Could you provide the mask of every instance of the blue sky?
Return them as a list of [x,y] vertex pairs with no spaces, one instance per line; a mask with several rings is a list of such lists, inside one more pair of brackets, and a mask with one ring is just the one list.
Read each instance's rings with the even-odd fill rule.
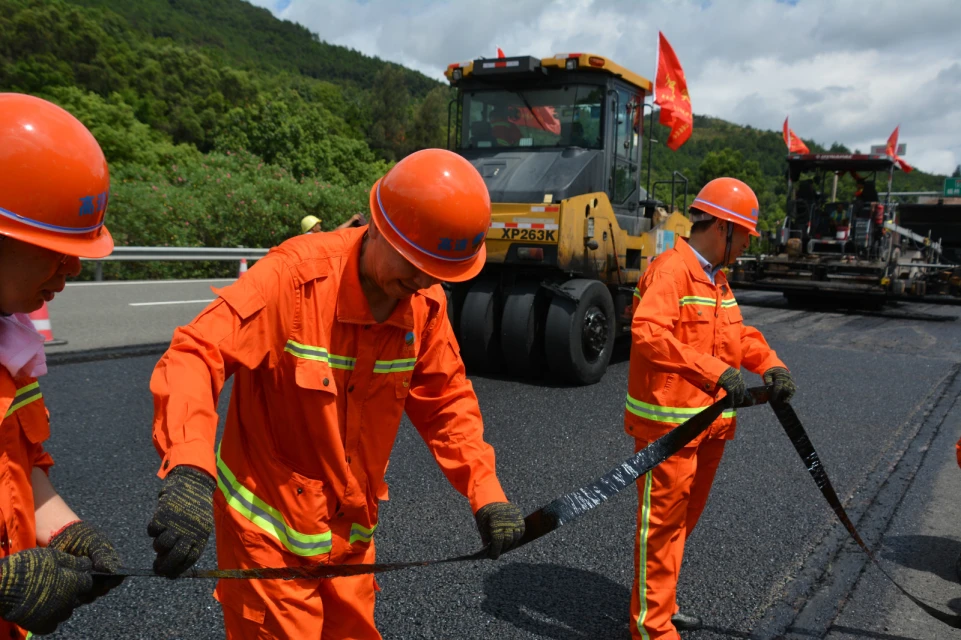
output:
[[606,56],[643,75],[653,77],[658,29],[666,34],[685,69],[694,111],[758,128],[779,130],[787,114],[797,135],[826,144],[836,141],[866,151],[873,144],[882,144],[900,123],[900,141],[907,144],[906,160],[927,171],[949,174],[961,161],[961,14],[957,0],[871,0],[747,0],[716,2],[688,0],[486,0],[482,3],[453,0],[248,0],[271,10],[278,17],[303,24],[324,40],[409,66],[438,79],[448,63],[493,55],[498,45],[509,55],[547,56],[566,51],[588,51]]

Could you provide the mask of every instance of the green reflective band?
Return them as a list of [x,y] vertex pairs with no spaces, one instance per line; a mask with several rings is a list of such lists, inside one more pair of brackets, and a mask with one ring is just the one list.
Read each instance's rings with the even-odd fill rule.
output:
[[359,541],[362,542],[370,542],[377,527],[376,523],[372,528],[367,528],[357,523],[353,523],[351,527],[349,543],[352,544]]
[[39,387],[39,382],[34,382],[17,390],[14,397],[13,402],[4,417],[6,418],[12,415],[13,413],[27,405],[42,398],[42,394]]
[[268,505],[242,485],[235,477],[221,458],[218,450],[217,460],[218,478],[218,486],[226,499],[228,505],[245,518],[267,533],[278,539],[285,548],[296,555],[308,557],[329,553],[332,548],[332,537],[330,532],[315,534],[303,534],[289,527],[279,511]]
[[723,300],[721,304],[722,308],[730,308],[734,307],[738,305],[736,300],[732,298],[732,299]]
[[380,360],[375,361],[373,372],[375,373],[387,373],[396,372],[413,371],[416,364],[416,358],[410,358],[404,359],[386,361]]
[[329,356],[329,364],[332,369],[354,370],[356,362],[356,358],[341,356],[330,354]]
[[322,347],[315,347],[298,343],[292,340],[288,340],[286,345],[284,351],[290,353],[296,357],[304,359],[313,360],[323,362],[329,362],[329,355],[327,349]]
[[634,297],[637,297],[638,299],[642,299],[642,296],[638,288],[635,288],[633,293]]
[[331,368],[349,370],[353,370],[356,363],[356,358],[346,356],[342,356],[329,353],[326,348],[300,344],[292,340],[288,340],[286,345],[284,351],[290,353],[296,357],[304,359],[318,361],[328,363]]
[[716,304],[716,300],[712,298],[693,296],[686,296],[679,299],[679,306],[693,305],[714,307]]
[[[649,420],[672,424],[680,424],[707,408],[707,406],[690,408],[668,407],[655,405],[643,402],[627,395],[626,408],[630,413]],[[735,409],[725,410],[721,415],[722,419],[733,418],[737,415]]]
[[643,640],[651,640],[644,623],[648,614],[647,578],[648,538],[649,540],[651,505],[652,472],[648,472],[644,477],[644,493],[642,503],[641,530],[639,534],[639,561],[638,566],[640,611],[637,623],[637,627],[642,636]]

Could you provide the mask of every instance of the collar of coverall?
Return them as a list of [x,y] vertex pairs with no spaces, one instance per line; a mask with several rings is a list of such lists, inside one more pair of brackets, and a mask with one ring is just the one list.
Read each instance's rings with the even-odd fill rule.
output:
[[[366,227],[363,232],[358,234],[350,249],[344,269],[338,294],[336,312],[338,322],[346,323],[371,325],[376,323],[371,313],[369,305],[361,287],[360,276],[360,256],[363,240],[366,235]],[[399,301],[396,307],[390,316],[384,323],[398,327],[407,331],[414,330],[414,317],[411,301],[413,297]]]
[[703,267],[695,254],[694,250],[684,238],[678,238],[676,248],[684,261],[693,275],[694,279],[701,281],[711,286],[715,286],[720,287],[727,284],[725,273],[719,269],[715,272],[715,282],[712,283],[710,279],[704,271]]

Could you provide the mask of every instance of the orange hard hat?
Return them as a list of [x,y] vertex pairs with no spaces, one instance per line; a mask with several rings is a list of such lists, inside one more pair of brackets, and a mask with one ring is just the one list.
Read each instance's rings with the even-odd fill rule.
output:
[[441,149],[425,149],[406,156],[373,185],[370,195],[370,207],[374,224],[397,251],[420,270],[437,279],[450,282],[466,281],[480,273],[486,258],[485,238],[490,226],[491,208],[489,192],[480,174],[467,160],[452,152]]
[[754,192],[745,182],[729,177],[721,177],[708,182],[700,191],[690,207],[714,217],[732,222],[746,228],[752,236],[758,236],[757,227],[759,212],[759,202]]
[[22,94],[0,93],[0,234],[70,256],[102,259],[113,251],[113,239],[103,223],[109,193],[109,173],[104,155],[97,141],[85,126],[71,114],[46,100]]

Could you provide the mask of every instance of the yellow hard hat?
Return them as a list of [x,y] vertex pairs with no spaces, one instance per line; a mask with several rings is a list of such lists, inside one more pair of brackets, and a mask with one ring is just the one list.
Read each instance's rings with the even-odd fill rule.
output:
[[314,215],[308,215],[301,220],[301,225],[302,233],[306,233],[312,229],[316,225],[322,221]]

